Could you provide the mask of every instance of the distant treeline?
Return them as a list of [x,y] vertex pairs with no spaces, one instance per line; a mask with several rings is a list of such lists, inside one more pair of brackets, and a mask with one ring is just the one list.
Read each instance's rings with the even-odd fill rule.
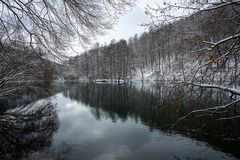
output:
[[[238,32],[240,21],[240,17],[235,10],[239,10],[239,6],[228,6],[204,12],[199,12],[187,18],[176,21],[170,24],[155,26],[150,27],[149,32],[146,32],[139,36],[137,35],[127,40],[121,40],[117,42],[113,39],[109,45],[102,46],[97,44],[90,50],[79,56],[72,58],[67,62],[70,68],[67,73],[64,74],[65,79],[76,79],[83,78],[92,80],[99,79],[115,79],[130,80],[137,76],[143,79],[146,72],[150,73],[157,80],[165,80],[169,78],[173,80],[184,80],[190,75],[194,73],[193,66],[199,66],[209,60],[216,60],[216,63],[213,64],[210,69],[212,71],[217,68],[223,68],[220,70],[225,72],[231,70],[234,57],[239,59],[239,55],[233,54],[225,59],[217,60],[229,47],[228,45],[220,46],[213,49],[210,53],[206,45],[205,40],[210,40],[214,42],[218,41],[224,38],[235,34]],[[231,40],[226,44],[232,44]],[[207,73],[203,69],[202,74]]]

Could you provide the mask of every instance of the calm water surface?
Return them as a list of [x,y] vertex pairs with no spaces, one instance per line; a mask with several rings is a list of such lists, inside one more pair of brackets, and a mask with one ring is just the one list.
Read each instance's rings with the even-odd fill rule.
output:
[[217,122],[209,117],[202,116],[197,118],[189,119],[178,125],[172,133],[168,131],[169,127],[178,119],[191,111],[200,107],[209,107],[224,103],[225,99],[230,96],[212,90],[206,91],[199,90],[189,94],[185,94],[185,98],[178,97],[184,92],[184,88],[180,88],[173,90],[163,85],[121,84],[116,85],[88,83],[65,83],[56,86],[55,94],[23,109],[15,109],[4,112],[0,117],[0,159],[7,160],[17,159],[32,160],[60,159],[73,160],[231,160],[240,158],[240,143],[236,139],[224,140],[224,137],[240,137],[240,120],[222,122]]
[[[154,122],[154,113],[157,112],[155,106],[158,100],[151,91],[142,88],[130,86],[91,84],[74,84],[70,89],[55,95],[52,102],[57,104],[58,112],[58,117],[60,124],[59,128],[53,138],[52,148],[57,148],[64,144],[71,149],[63,156],[67,159],[78,160],[80,159],[85,160],[149,160],[194,159],[207,159],[211,160],[234,159],[232,155],[223,152],[205,142],[198,141],[179,134],[172,134],[157,128],[160,122]],[[170,116],[171,112],[167,111],[165,116]]]

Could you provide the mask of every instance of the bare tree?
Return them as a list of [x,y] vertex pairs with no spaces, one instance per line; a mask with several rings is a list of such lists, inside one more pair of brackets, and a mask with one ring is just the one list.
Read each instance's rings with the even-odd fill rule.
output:
[[[191,70],[188,70],[188,74],[181,84],[189,86],[189,89],[204,88],[212,88],[228,92],[229,94],[229,100],[220,106],[215,106],[206,109],[194,110],[185,116],[179,119],[172,127],[172,128],[181,121],[195,114],[204,114],[207,112],[214,113],[227,112],[240,106],[236,104],[240,102],[239,96],[240,91],[235,84],[239,79],[240,72],[239,68],[240,58],[239,59],[240,51],[240,0],[226,1],[218,1],[212,0],[208,1],[202,0],[186,0],[182,1],[179,1],[175,3],[165,3],[162,5],[158,4],[156,7],[148,6],[146,12],[153,20],[152,26],[160,27],[163,25],[171,25],[184,28],[180,31],[183,33],[188,34],[188,39],[195,38],[196,45],[189,50],[189,46],[183,46],[190,56],[194,56],[197,63],[192,63]],[[239,118],[239,112],[235,112],[232,114],[228,114],[226,118],[221,118],[221,120],[227,120],[237,118]],[[196,17],[204,17],[206,18],[196,23]],[[182,22],[189,25],[185,26],[181,26]],[[202,26],[201,30],[195,26]],[[195,25],[191,25],[190,21]]]
[[125,8],[133,5],[133,0],[119,0],[115,1],[107,0],[54,0],[49,1],[45,0],[0,0],[0,54],[0,98],[17,93],[14,91],[20,91],[27,86],[31,82],[40,81],[49,81],[53,79],[53,68],[46,58],[60,58],[66,48],[70,46],[72,41],[78,41],[83,45],[90,43],[91,37],[95,36],[99,34],[103,34],[105,30],[111,28],[119,14],[122,14]]
[[[42,0],[0,0],[1,13],[0,17],[1,41],[4,44],[13,41],[17,41],[20,43],[26,44],[33,48],[44,48],[44,50],[53,53],[58,53],[69,45],[69,41],[78,40],[82,45],[89,43],[90,37],[103,33],[105,29],[110,29],[114,23],[113,19],[116,19],[117,15],[122,13],[125,8],[132,5],[132,0],[119,0],[115,1],[105,0],[54,0],[50,1]],[[19,33],[17,37],[15,36]]]
[[[17,99],[21,97],[26,93],[36,93],[40,93],[39,88],[43,88],[40,90],[50,91],[51,86],[50,84],[54,79],[55,72],[54,67],[50,62],[46,60],[42,60],[35,54],[33,50],[25,46],[21,46],[12,44],[10,45],[5,45],[4,48],[0,48],[0,87],[0,101],[10,101],[10,99]],[[41,52],[34,51],[40,56]]]

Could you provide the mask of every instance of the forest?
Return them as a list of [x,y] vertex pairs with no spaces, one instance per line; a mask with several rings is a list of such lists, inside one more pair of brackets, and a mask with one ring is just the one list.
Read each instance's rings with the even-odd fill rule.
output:
[[[79,155],[86,160],[99,159],[158,159],[162,157],[170,160],[175,159],[234,159],[240,158],[239,150],[240,138],[239,126],[240,110],[240,0],[181,0],[151,3],[143,0],[50,0],[0,0],[0,159],[6,160],[17,159],[79,159]],[[152,21],[148,22],[142,22],[141,26],[147,28],[145,32],[120,39],[113,37],[110,43],[103,43],[101,39],[96,41],[96,37],[106,35],[108,30],[112,30],[120,18],[140,6],[145,1],[144,14]],[[77,55],[73,52],[75,44],[85,51],[79,51]],[[167,146],[159,151],[160,146]],[[190,145],[193,152],[189,153]]]
[[209,83],[215,83],[228,84],[235,80],[239,80],[239,48],[237,47],[239,43],[238,36],[240,19],[238,13],[239,5],[232,5],[209,11],[197,13],[183,19],[179,19],[173,23],[164,24],[160,26],[150,26],[149,31],[140,35],[136,35],[127,40],[123,39],[117,42],[113,39],[109,45],[102,46],[98,43],[94,45],[92,49],[78,56],[72,58],[67,62],[69,69],[64,78],[68,79],[97,80],[105,79],[115,81],[147,80],[164,81],[172,81],[187,82],[194,78],[198,82],[203,81]]
[[106,30],[111,28],[115,19],[121,14],[120,12],[133,5],[132,1],[124,0],[113,2],[106,0],[94,2],[88,1],[65,1],[61,0],[58,2],[54,0],[50,2],[43,0],[38,1],[32,0],[1,0],[0,3],[1,10],[0,21],[0,110],[9,106],[14,101],[25,99],[27,101],[31,101],[41,97],[42,94],[48,95],[51,91],[54,80],[57,80],[59,73],[66,69],[58,62],[67,57],[65,49],[71,46],[70,41],[78,41],[83,46],[88,44],[94,35],[101,35]]
[[[170,128],[177,127],[178,123],[193,116],[199,117],[204,116],[210,117],[227,112],[229,114],[220,116],[222,120],[237,119],[239,118],[238,106],[239,100],[240,62],[240,37],[239,33],[240,19],[239,12],[240,10],[238,2],[233,1],[225,4],[208,7],[203,9],[195,7],[196,11],[189,15],[185,16],[179,16],[169,15],[168,11],[174,8],[186,9],[193,10],[190,6],[187,7],[179,5],[166,4],[166,8],[154,8],[148,7],[145,13],[151,16],[153,21],[149,26],[149,31],[139,35],[136,34],[127,40],[124,39],[117,41],[113,39],[109,45],[101,45],[97,43],[89,50],[64,62],[66,70],[61,75],[59,79],[77,81],[92,81],[98,83],[129,83],[138,81],[156,83],[167,83],[170,88],[176,88],[180,86],[186,87],[179,97],[197,93],[203,89],[214,89],[225,92],[229,99],[219,105],[214,105],[211,107],[193,110],[184,116],[178,119]],[[174,100],[174,90],[169,96],[170,98],[165,99],[166,102]],[[164,21],[158,17],[166,17]],[[200,93],[199,97],[203,96]]]

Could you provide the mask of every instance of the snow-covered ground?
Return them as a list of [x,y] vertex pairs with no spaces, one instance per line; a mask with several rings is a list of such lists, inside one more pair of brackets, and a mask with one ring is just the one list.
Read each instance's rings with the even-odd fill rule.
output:
[[105,83],[119,84],[126,82],[125,81],[121,79],[111,79],[113,80],[109,79],[96,79],[95,82],[99,84],[107,84]]

